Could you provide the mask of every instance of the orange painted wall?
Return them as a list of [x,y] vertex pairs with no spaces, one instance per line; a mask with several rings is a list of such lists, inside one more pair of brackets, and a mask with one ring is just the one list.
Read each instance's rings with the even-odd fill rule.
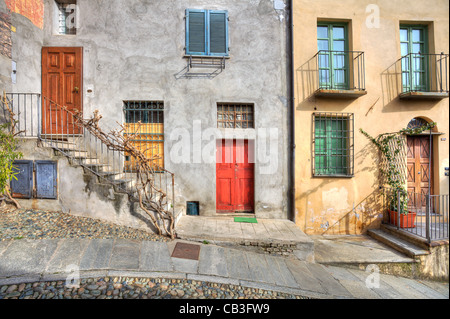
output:
[[6,5],[10,11],[20,14],[28,18],[33,24],[41,29],[43,28],[44,18],[44,0],[5,0]]

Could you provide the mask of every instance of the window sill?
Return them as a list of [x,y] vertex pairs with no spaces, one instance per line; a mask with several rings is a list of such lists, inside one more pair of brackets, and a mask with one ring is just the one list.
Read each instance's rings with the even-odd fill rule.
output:
[[360,90],[356,89],[352,90],[327,89],[318,89],[315,93],[316,97],[335,98],[342,98],[355,99],[368,94],[366,90]]
[[355,175],[313,175],[313,178],[330,178],[337,179],[339,178],[350,179],[355,177]]
[[400,93],[399,98],[403,100],[441,100],[449,97],[449,93],[447,92],[435,92],[415,91],[412,91],[408,92]]
[[184,57],[185,58],[190,59],[188,58],[193,58],[200,59],[198,58],[209,59],[229,59],[232,58],[228,55],[222,55],[224,56],[219,55],[215,56],[205,55],[189,55],[185,54]]

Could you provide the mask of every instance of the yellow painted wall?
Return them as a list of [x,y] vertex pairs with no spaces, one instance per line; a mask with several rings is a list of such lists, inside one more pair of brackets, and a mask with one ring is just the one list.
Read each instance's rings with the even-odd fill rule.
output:
[[[438,101],[405,101],[398,98],[399,93],[398,76],[393,74],[396,61],[401,58],[399,29],[401,23],[427,24],[429,28],[429,53],[449,53],[449,2],[445,0],[339,0],[294,0],[294,54],[296,110],[295,118],[296,136],[296,222],[307,234],[361,234],[368,228],[378,227],[381,222],[382,212],[380,208],[380,200],[377,162],[379,157],[374,145],[358,131],[362,128],[373,136],[402,129],[415,117],[424,117],[438,123],[438,130],[446,134],[435,138],[435,144],[438,148],[435,152],[435,194],[449,194],[449,178],[444,176],[444,168],[449,166],[449,98]],[[349,22],[349,50],[365,52],[365,69],[367,94],[357,99],[333,99],[317,98],[312,95],[314,74],[311,70],[311,59],[318,52],[317,37],[317,24],[319,20]],[[347,112],[355,114],[355,178],[313,178],[311,169],[312,115],[314,111],[321,112]],[[380,10],[380,27],[366,22],[372,22],[373,7],[367,7],[375,2]]]

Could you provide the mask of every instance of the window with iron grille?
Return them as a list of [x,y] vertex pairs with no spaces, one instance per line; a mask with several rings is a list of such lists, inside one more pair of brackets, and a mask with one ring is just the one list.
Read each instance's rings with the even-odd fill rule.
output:
[[[125,135],[133,135],[132,141],[135,147],[145,153],[148,158],[158,156],[159,158],[154,161],[155,169],[164,168],[164,103],[160,101],[124,101],[125,125]],[[126,155],[125,161],[126,171],[134,171],[135,167],[135,160]]]
[[324,176],[335,177],[354,177],[354,115],[350,113],[313,113],[313,132],[312,155],[313,158],[312,165],[313,176],[318,177]]
[[254,128],[254,104],[244,104],[222,103],[218,103],[218,128],[232,128],[245,129]]
[[57,0],[56,2],[58,9],[58,33],[62,35],[76,35],[76,0]]

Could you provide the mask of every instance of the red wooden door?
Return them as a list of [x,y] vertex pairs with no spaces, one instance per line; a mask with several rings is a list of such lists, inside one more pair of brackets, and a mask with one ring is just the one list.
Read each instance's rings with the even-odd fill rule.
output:
[[217,212],[221,213],[240,212],[254,212],[254,163],[250,163],[249,150],[249,141],[221,140],[217,144],[216,198],[217,202]]
[[407,140],[407,156],[408,178],[408,192],[410,193],[410,199],[409,206],[413,209],[418,209],[425,210],[426,204],[425,195],[433,195],[432,184],[432,156],[431,158],[432,150],[430,150],[430,136],[409,136]]
[[[42,93],[43,97],[42,106],[42,133],[47,135],[52,134],[62,135],[69,134],[79,134],[81,130],[74,124],[74,120],[70,113],[76,109],[82,113],[82,77],[83,53],[82,48],[60,47],[44,47],[42,50]],[[61,107],[66,107],[69,112],[66,111]]]

